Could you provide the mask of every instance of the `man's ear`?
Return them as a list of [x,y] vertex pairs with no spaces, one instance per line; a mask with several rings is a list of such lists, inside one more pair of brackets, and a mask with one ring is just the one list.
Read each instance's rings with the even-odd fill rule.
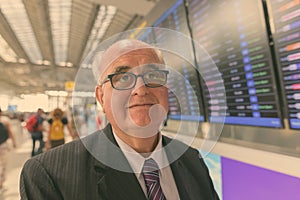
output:
[[103,92],[102,86],[98,85],[97,85],[95,90],[97,102],[98,101],[102,107],[103,112],[105,113],[104,105],[103,96],[104,95]]

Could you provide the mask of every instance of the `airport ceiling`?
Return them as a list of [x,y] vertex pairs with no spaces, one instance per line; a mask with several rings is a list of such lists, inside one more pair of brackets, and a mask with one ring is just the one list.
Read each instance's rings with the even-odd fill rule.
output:
[[100,42],[117,33],[136,27],[143,21],[143,17],[148,14],[159,0],[0,0],[0,94],[4,94],[12,96],[17,96],[21,94],[36,93],[52,90],[65,90],[65,82],[70,81],[74,81],[77,71],[82,61],[90,50],[94,48]]

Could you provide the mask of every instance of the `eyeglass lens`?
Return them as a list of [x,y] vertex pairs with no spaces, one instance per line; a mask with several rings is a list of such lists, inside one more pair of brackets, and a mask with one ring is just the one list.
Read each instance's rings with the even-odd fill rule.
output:
[[145,85],[148,87],[158,87],[162,86],[166,83],[168,71],[158,70],[154,71],[150,71],[140,75],[136,75],[128,72],[113,74],[112,78],[111,76],[111,81],[114,88],[117,89],[130,89],[134,87],[136,83],[137,79],[137,77],[141,76],[143,80]]

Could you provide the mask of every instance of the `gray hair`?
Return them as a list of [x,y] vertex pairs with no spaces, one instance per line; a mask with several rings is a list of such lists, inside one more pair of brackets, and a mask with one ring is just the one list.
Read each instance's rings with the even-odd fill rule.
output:
[[133,39],[124,39],[116,42],[104,51],[100,51],[96,52],[93,58],[92,67],[97,83],[98,83],[102,75],[111,64],[118,58],[123,55],[133,51],[135,50],[144,49],[152,49],[154,53],[157,57],[160,63],[165,64],[162,53],[159,49],[144,42],[139,40]]

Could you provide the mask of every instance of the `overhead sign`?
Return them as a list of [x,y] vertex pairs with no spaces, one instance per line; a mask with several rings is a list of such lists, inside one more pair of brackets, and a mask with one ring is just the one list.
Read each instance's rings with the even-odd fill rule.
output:
[[68,91],[74,91],[75,86],[75,82],[73,81],[69,81],[65,82],[65,90]]

